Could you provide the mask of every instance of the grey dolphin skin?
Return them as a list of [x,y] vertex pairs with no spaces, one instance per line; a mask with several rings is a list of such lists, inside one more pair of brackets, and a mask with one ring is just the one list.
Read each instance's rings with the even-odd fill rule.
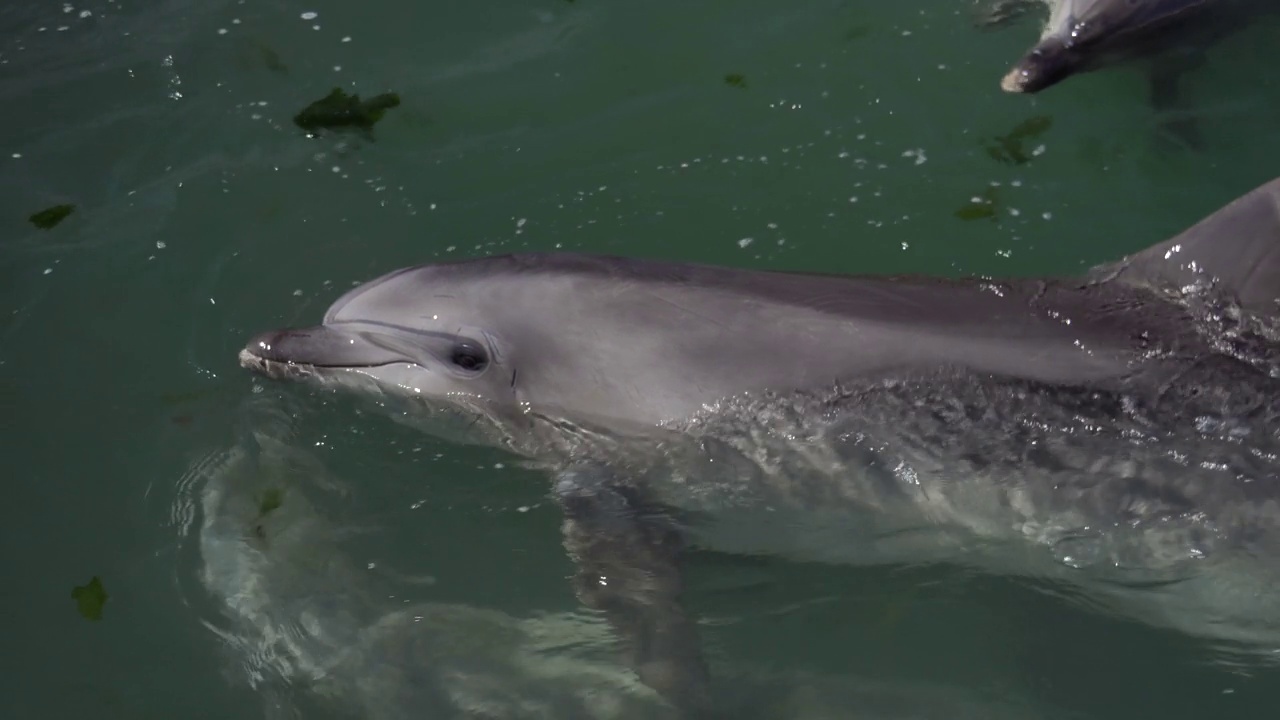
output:
[[402,268],[340,296],[317,326],[262,332],[239,353],[242,366],[262,374],[374,399],[396,417],[445,436],[465,428],[467,441],[491,443],[547,470],[564,516],[563,543],[577,566],[577,597],[609,619],[639,677],[675,705],[696,713],[717,707],[693,619],[683,608],[681,559],[691,549],[851,564],[945,562],[1081,588],[1103,608],[1255,657],[1280,645],[1280,188],[1279,178],[1240,198],[1177,236],[1078,276],[1003,279],[858,276],[754,270],[582,254],[516,254]]
[[1154,100],[1161,105],[1167,104],[1179,75],[1202,62],[1200,52],[1205,46],[1243,27],[1253,15],[1274,5],[1270,0],[1000,0],[990,14],[993,21],[1007,19],[1036,4],[1048,5],[1049,15],[1040,39],[1008,72],[1001,81],[1001,88],[1010,93],[1036,93],[1051,87],[1072,76],[1133,58],[1165,55],[1152,74]]

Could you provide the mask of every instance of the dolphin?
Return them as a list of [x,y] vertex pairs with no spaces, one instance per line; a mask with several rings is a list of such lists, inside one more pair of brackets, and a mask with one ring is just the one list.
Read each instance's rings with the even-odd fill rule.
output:
[[1019,59],[1001,80],[1002,90],[1012,93],[1036,93],[1047,89],[1072,76],[1136,58],[1158,58],[1152,73],[1152,100],[1159,108],[1175,104],[1177,79],[1185,72],[1203,63],[1201,51],[1206,46],[1244,27],[1254,14],[1275,4],[1266,0],[1000,0],[988,14],[987,24],[997,24],[1019,15],[1036,4],[1049,5],[1049,16],[1037,43]]
[[575,253],[524,253],[427,264],[396,270],[352,289],[332,303],[317,326],[268,330],[251,338],[239,353],[240,365],[261,375],[373,399],[391,415],[443,437],[494,445],[546,470],[564,516],[563,543],[578,569],[574,587],[585,606],[602,612],[629,650],[629,662],[643,682],[691,712],[713,706],[694,619],[683,609],[681,559],[692,548],[847,564],[946,562],[1078,587],[1107,609],[1246,651],[1280,646],[1280,322],[1280,181],[1278,177],[1167,240],[1077,275],[996,279],[850,275],[749,269]]

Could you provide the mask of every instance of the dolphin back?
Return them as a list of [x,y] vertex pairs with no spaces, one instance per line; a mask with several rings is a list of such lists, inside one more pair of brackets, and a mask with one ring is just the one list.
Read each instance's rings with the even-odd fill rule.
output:
[[1093,270],[1093,276],[1130,284],[1161,288],[1178,288],[1210,280],[1216,282],[1218,291],[1228,294],[1244,309],[1261,314],[1280,315],[1280,177],[1257,188],[1210,215],[1178,235],[1117,261],[1099,266]]
[[1062,35],[1069,34],[1074,36],[1077,42],[1087,42],[1103,34],[1139,31],[1157,24],[1173,20],[1221,1],[1219,0],[1063,0],[1055,9],[1054,16],[1046,29],[1046,34]]

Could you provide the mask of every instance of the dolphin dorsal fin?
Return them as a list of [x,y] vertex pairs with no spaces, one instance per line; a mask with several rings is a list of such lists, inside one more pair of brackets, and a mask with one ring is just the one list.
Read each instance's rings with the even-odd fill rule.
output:
[[1276,178],[1228,204],[1178,235],[1115,262],[1099,266],[1090,273],[1094,277],[1134,284],[1166,287],[1191,285],[1197,281],[1216,280],[1218,289],[1231,295],[1246,310],[1262,313],[1280,314],[1280,178]]

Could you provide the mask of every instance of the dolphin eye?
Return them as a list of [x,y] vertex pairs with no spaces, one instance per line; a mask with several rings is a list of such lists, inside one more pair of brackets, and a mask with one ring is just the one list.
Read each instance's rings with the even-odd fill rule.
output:
[[487,366],[488,360],[484,351],[477,347],[469,344],[459,344],[454,347],[450,358],[452,363],[458,367],[469,372],[479,372]]

